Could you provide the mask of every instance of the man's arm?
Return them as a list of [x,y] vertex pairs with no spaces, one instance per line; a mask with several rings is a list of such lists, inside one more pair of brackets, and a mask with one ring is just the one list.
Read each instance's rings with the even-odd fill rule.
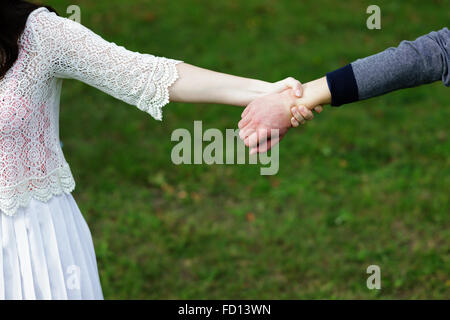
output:
[[450,86],[450,75],[449,71],[450,59],[450,32],[447,27],[420,37],[413,41],[402,41],[397,48],[392,47],[372,56],[357,60],[350,64],[327,74],[327,80],[332,96],[331,105],[336,106],[377,96],[396,90],[425,84],[441,80],[446,86]]
[[[450,31],[446,28],[420,37],[413,41],[402,41],[397,48],[389,48],[377,54],[357,60],[350,64],[327,74],[326,79],[328,86],[332,106],[337,106],[381,95],[396,90],[416,86],[441,80],[446,86],[450,86]],[[303,123],[309,119],[299,112],[299,108],[292,108],[294,127],[297,122]],[[326,87],[321,77],[322,81],[318,83],[322,88]],[[319,102],[319,104],[327,104],[327,102]],[[304,97],[311,96],[307,93]]]
[[[437,32],[432,32],[413,41],[402,41],[397,48],[390,48],[382,52],[366,58],[357,60],[353,63],[329,73],[326,76],[303,85],[303,95],[294,102],[288,100],[289,95],[280,94],[280,101],[286,101],[278,104],[272,104],[272,112],[269,112],[269,105],[265,103],[264,98],[255,100],[247,107],[239,124],[241,138],[253,151],[264,152],[279,141],[268,144],[259,138],[258,132],[267,132],[273,129],[282,129],[281,138],[285,134],[290,126],[295,126],[313,118],[310,110],[318,105],[330,104],[336,106],[380,95],[398,89],[416,86],[436,81],[441,79],[446,86],[450,85],[449,65],[450,51],[450,31],[446,28]],[[289,108],[293,116],[287,126],[286,113]],[[258,147],[262,141],[263,148]]]

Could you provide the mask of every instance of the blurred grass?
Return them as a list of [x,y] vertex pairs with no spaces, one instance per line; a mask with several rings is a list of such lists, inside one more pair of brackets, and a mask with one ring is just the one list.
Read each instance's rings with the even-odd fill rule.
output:
[[[79,82],[65,81],[61,104],[61,134],[65,155],[78,182],[74,195],[91,229],[94,239],[105,298],[281,299],[328,298],[446,299],[450,297],[449,236],[450,147],[449,136],[450,98],[448,89],[439,83],[393,93],[389,95],[326,111],[304,127],[291,132],[280,145],[280,171],[275,177],[260,176],[258,165],[173,165],[170,159],[172,131],[177,128],[193,129],[193,120],[203,120],[203,127],[235,128],[241,112],[240,108],[205,105],[171,104],[165,107],[164,120],[161,124],[140,111]],[[82,11],[82,23],[107,39],[133,50],[178,59],[210,69],[272,81],[292,76],[306,82],[357,59],[446,26],[450,20],[449,1],[378,1],[382,18],[382,30],[368,30],[365,26],[367,6],[373,1],[259,1],[115,0],[79,1],[54,0],[44,2],[53,6],[64,16],[67,5],[78,4]],[[366,267],[372,264],[381,266],[382,290],[369,291],[366,287]]]

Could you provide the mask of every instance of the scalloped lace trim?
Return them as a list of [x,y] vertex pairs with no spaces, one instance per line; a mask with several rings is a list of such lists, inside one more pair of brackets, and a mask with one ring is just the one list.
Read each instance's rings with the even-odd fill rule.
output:
[[5,214],[12,217],[20,207],[27,207],[32,198],[44,202],[48,202],[54,195],[58,195],[64,193],[69,193],[73,191],[75,187],[75,182],[67,162],[62,167],[55,169],[53,172],[42,178],[34,178],[23,181],[13,187],[4,188],[0,189],[0,210]]
[[148,79],[146,87],[137,105],[139,109],[149,114],[157,120],[162,120],[162,108],[170,102],[169,91],[169,87],[176,82],[179,77],[176,65],[184,61],[169,59],[160,57],[156,57],[156,61],[153,72]]

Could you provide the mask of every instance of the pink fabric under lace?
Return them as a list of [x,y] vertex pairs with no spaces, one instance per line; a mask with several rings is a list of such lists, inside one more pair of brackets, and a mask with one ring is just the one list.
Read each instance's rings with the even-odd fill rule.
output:
[[162,120],[162,107],[170,101],[168,89],[178,78],[176,66],[180,61],[129,51],[122,47],[106,41],[80,24],[58,16],[44,8],[39,8],[31,13],[27,21],[25,29],[19,40],[19,58],[0,82],[0,209],[4,214],[13,215],[20,206],[26,206],[32,198],[47,202],[53,195],[70,192],[76,187],[72,174],[63,154],[59,141],[59,106],[62,78],[72,78],[80,80],[146,112],[158,120]]

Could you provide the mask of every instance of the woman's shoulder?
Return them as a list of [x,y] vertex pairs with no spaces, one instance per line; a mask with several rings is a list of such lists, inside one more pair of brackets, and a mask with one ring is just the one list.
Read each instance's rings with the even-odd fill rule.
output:
[[33,44],[36,45],[36,37],[35,30],[39,26],[43,24],[38,22],[43,19],[39,16],[50,14],[50,12],[47,8],[43,7],[39,7],[31,12],[28,16],[25,25],[24,29],[19,39],[18,44],[21,49],[31,49],[33,46]]
[[50,13],[50,11],[45,7],[40,7],[32,11],[29,15],[30,17],[44,12]]
[[42,45],[46,46],[42,42],[51,39],[58,39],[64,32],[66,28],[71,28],[70,23],[67,23],[68,19],[59,16],[54,12],[45,7],[39,7],[31,12],[28,17],[25,26],[20,42],[24,42],[24,37],[26,42],[29,44],[35,43],[40,49]]
[[45,7],[39,7],[31,12],[27,18],[26,27],[30,25],[38,24],[42,24],[43,22],[48,23],[58,18],[58,16],[56,13],[49,10]]
[[65,31],[73,32],[83,27],[82,25],[71,20],[65,17],[59,16],[56,12],[52,11],[45,7],[39,7],[30,13],[27,20],[25,27],[36,33],[37,33],[44,37],[50,37],[57,38],[64,34],[69,33]]

